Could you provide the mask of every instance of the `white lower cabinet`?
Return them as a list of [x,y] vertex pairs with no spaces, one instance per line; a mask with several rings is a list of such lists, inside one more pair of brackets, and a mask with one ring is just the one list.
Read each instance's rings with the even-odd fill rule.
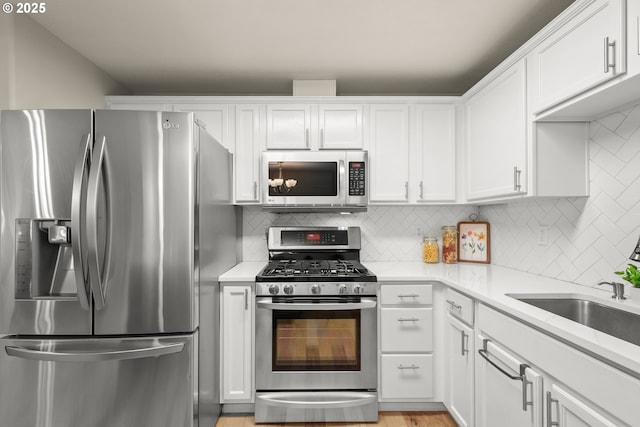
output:
[[549,427],[628,427],[640,425],[640,410],[633,403],[634,396],[640,395],[640,380],[625,373],[608,364],[526,325],[513,318],[479,304],[476,328],[476,344],[478,351],[476,357],[476,427],[501,427],[524,426]]
[[433,345],[433,327],[432,284],[404,284],[382,283],[380,287],[379,335],[380,358],[379,367],[379,401],[425,402],[433,400],[435,387]]
[[253,403],[254,377],[253,373],[254,357],[253,337],[254,331],[254,304],[252,294],[252,287],[248,285],[231,284],[227,285],[222,283],[221,312],[221,403]]
[[451,315],[447,315],[446,332],[446,359],[448,363],[446,379],[446,390],[445,403],[449,411],[460,427],[474,427],[474,334],[473,329]]
[[555,426],[562,427],[617,427],[621,425],[599,412],[586,401],[582,399],[577,395],[566,389],[561,385],[555,384],[551,384],[550,390],[546,392],[547,412],[547,421],[546,426],[551,427]]

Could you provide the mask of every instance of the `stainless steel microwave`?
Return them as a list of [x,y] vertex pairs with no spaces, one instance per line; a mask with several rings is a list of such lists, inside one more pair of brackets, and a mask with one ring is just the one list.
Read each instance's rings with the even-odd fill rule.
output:
[[262,184],[263,194],[263,205],[266,209],[274,211],[303,211],[307,212],[331,210],[349,212],[366,211],[368,198],[367,151],[326,150],[327,151],[271,151],[263,152]]

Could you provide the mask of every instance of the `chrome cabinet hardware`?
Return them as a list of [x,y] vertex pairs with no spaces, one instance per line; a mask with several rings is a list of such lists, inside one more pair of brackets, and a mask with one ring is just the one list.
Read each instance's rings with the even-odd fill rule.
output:
[[470,353],[469,352],[468,346],[465,346],[465,341],[468,345],[468,341],[469,335],[465,334],[464,330],[461,330],[461,356],[463,356],[464,357],[466,353]]
[[446,300],[446,302],[450,305],[451,309],[456,310],[460,312],[462,311],[462,306],[455,303],[455,301],[450,300]]
[[490,340],[488,339],[483,339],[483,348],[477,351],[486,361],[500,372],[512,380],[518,380],[522,382],[522,409],[526,412],[528,406],[533,406],[533,401],[529,402],[527,399],[527,385],[533,383],[527,380],[526,374],[526,370],[529,366],[521,363],[519,366],[519,374],[514,375],[508,372],[493,361],[489,358],[489,354],[487,349],[487,345]]
[[416,322],[420,320],[419,318],[412,317],[410,318],[398,318],[397,320],[400,322]]
[[257,201],[258,197],[257,186],[257,181],[254,181],[254,199],[256,199]]
[[407,201],[409,196],[408,189],[408,181],[405,181],[405,198]]
[[308,128],[306,128],[305,131],[305,144],[306,148],[309,148],[310,146],[310,140],[309,135],[310,137],[310,132]]
[[521,181],[520,183],[521,175],[522,170],[519,170],[517,166],[514,166],[514,191],[517,192],[521,191]]
[[397,297],[400,298],[416,298],[420,295],[418,294],[412,293],[414,294],[398,294]]
[[320,147],[324,148],[324,130],[322,129],[320,129]]
[[423,181],[420,181],[419,187],[420,189],[419,195],[419,199],[422,200],[424,199],[424,194],[423,196],[424,188]]
[[420,367],[414,364],[409,365],[411,366],[402,365],[398,365],[398,367],[397,368],[401,370],[405,370],[409,369],[414,370],[421,368]]
[[245,310],[248,310],[249,308],[249,304],[248,289],[245,289],[244,292],[244,298],[245,306]]
[[[609,42],[609,37],[605,37],[604,42],[604,73],[608,73],[611,68],[615,69],[615,49],[616,41]],[[611,48],[613,48],[613,55],[610,55]],[[610,61],[610,56],[613,56],[613,62]]]
[[551,393],[552,392],[547,391],[546,394],[546,426],[549,427],[559,426],[560,425],[559,421],[553,421],[552,410],[552,404],[554,403],[558,403],[558,399],[553,399]]

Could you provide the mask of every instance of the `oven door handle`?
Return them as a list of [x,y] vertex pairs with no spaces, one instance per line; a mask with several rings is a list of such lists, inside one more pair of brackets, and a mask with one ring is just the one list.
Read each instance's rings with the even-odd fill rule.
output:
[[352,303],[274,303],[271,298],[265,298],[256,300],[257,307],[259,308],[271,310],[295,310],[299,311],[338,310],[347,310],[370,309],[375,308],[377,305],[376,300],[372,299],[362,298],[360,302]]

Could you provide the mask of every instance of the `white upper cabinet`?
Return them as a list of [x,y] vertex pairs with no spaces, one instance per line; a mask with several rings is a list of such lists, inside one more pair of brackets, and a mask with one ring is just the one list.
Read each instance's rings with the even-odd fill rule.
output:
[[173,109],[175,111],[194,112],[196,119],[200,121],[205,125],[207,132],[232,153],[234,152],[234,145],[232,139],[229,134],[229,106],[225,104],[174,104]]
[[311,105],[307,104],[285,104],[281,105],[267,105],[267,149],[311,149],[311,128],[312,124],[311,115]]
[[260,202],[260,190],[259,186],[260,162],[261,153],[264,149],[264,106],[257,104],[241,104],[235,106],[235,142],[236,150],[234,158],[235,190],[235,201],[239,204],[248,204]]
[[318,106],[318,113],[319,149],[362,149],[363,145],[362,118],[362,105],[356,104],[326,104]]
[[467,167],[466,188],[466,200],[479,200],[520,195],[526,192],[527,117],[525,60],[523,59],[502,73],[468,100],[466,104],[466,163]]
[[533,49],[530,55],[533,112],[538,113],[624,73],[626,69],[626,49],[625,0],[593,0],[585,3],[586,7]]
[[370,108],[369,157],[371,166],[369,174],[370,180],[370,202],[408,202],[409,198],[408,188],[409,182],[409,106],[405,104],[372,104]]
[[455,123],[455,106],[450,104],[416,105],[416,149],[418,185],[416,197],[417,202],[456,202],[456,146]]

